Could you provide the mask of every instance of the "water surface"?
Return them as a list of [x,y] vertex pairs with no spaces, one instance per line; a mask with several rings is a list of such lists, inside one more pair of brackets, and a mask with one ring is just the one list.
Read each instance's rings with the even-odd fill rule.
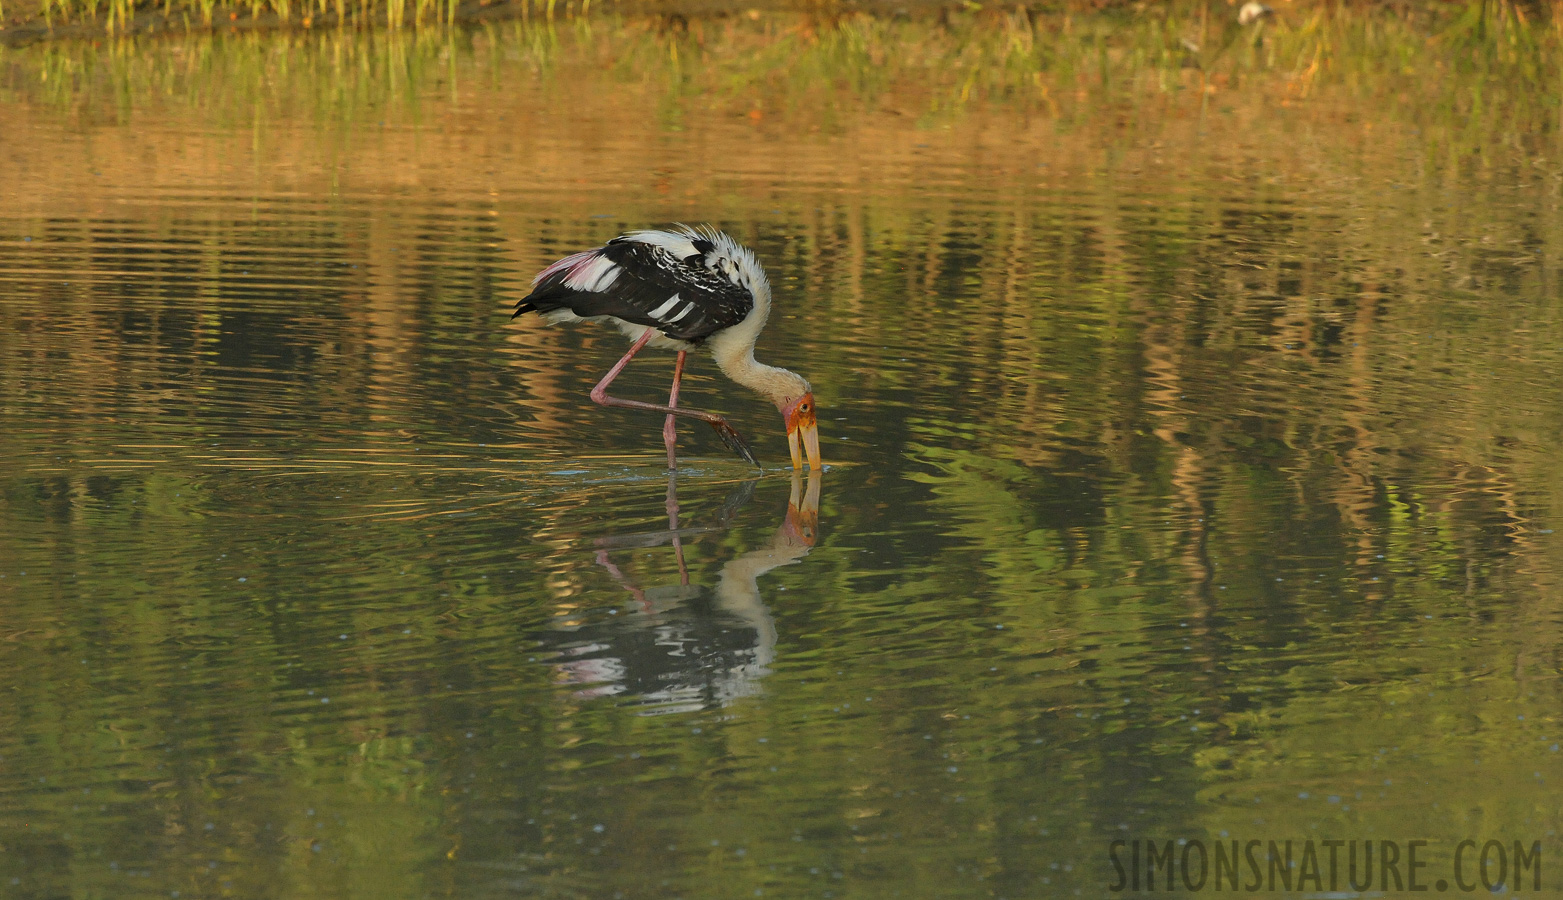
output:
[[[707,96],[689,89],[694,39],[627,23],[643,55],[600,66],[595,33],[519,25],[430,49],[344,38],[162,41],[123,58],[36,48],[12,54],[13,75],[96,65],[68,92],[19,75],[0,107],[9,177],[0,190],[0,690],[0,885],[13,897],[1017,897],[1110,895],[1112,839],[1428,839],[1434,877],[1460,839],[1542,840],[1550,871],[1558,850],[1560,562],[1563,323],[1558,167],[1547,148],[1497,135],[1473,158],[1446,128],[1272,85],[1209,93],[1177,65],[1125,103],[1065,108],[986,101],[951,112],[910,88],[758,83]],[[616,332],[507,317],[537,268],[630,228],[711,220],[755,247],[771,274],[777,307],[757,354],[815,382],[828,472],[794,480],[776,413],[695,358],[682,402],[730,414],[766,464],[755,472],[686,424],[676,479],[663,472],[658,420],[594,407],[585,394],[625,346]],[[659,397],[672,360],[649,353],[620,380],[624,396]],[[374,76],[319,74],[335,52]]]

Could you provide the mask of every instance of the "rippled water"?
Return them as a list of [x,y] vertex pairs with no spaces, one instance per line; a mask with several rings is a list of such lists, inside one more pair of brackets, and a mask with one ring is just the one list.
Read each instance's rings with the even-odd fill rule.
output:
[[[77,104],[14,91],[0,109],[11,176],[0,187],[0,818],[0,895],[20,897],[1109,896],[1113,839],[1431,840],[1434,878],[1459,839],[1542,840],[1549,874],[1558,851],[1560,558],[1563,319],[1558,170],[1535,153],[1472,160],[1436,156],[1432,135],[1391,124],[1372,134],[1325,101],[1285,107],[1249,95],[1149,112],[1127,132],[1119,108],[1072,128],[996,106],[928,122],[885,106],[847,122],[798,108],[780,122],[672,99],[660,72],[532,68],[504,37],[389,96],[332,114],[260,93],[248,117],[147,91]],[[756,247],[776,286],[778,307],[757,354],[814,380],[828,472],[794,480],[776,413],[695,358],[683,403],[730,413],[767,466],[756,473],[686,424],[677,479],[663,472],[658,419],[594,407],[585,394],[625,347],[617,333],[507,316],[539,266],[633,227],[709,219]],[[620,380],[625,396],[665,392],[672,359],[651,353]]]

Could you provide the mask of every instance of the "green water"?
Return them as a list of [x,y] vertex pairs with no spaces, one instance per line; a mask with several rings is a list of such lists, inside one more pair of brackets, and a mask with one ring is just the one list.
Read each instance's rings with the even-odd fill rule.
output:
[[[0,204],[0,897],[1113,897],[1112,840],[1425,841],[1423,885],[1447,876],[1458,841],[1541,842],[1544,889],[1555,885],[1563,753],[1563,544],[1554,532],[1563,495],[1563,229],[1558,161],[1546,136],[1494,133],[1472,153],[1456,122],[1388,98],[1288,95],[1283,81],[1203,98],[1185,69],[1097,110],[983,103],[939,115],[916,87],[772,84],[701,94],[693,36],[602,66],[593,34],[525,27],[446,47],[392,48],[329,72],[330,40],[167,41],[110,59],[111,49],[13,51],[0,150],[10,169]],[[767,466],[756,473],[686,424],[675,482],[662,469],[659,419],[593,406],[585,394],[626,345],[612,330],[508,319],[539,267],[619,233],[674,221],[714,221],[754,247],[776,286],[776,311],[756,354],[814,381],[827,471],[815,483],[790,477],[780,417],[695,357],[682,403],[729,413]],[[619,382],[624,397],[665,393],[672,359],[647,353]]]

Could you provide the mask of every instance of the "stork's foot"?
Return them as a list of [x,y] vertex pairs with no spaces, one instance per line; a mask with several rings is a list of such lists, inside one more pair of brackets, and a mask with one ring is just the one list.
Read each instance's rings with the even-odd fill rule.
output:
[[708,421],[711,426],[723,443],[750,464],[761,468],[748,442],[730,425],[724,420],[718,419]]

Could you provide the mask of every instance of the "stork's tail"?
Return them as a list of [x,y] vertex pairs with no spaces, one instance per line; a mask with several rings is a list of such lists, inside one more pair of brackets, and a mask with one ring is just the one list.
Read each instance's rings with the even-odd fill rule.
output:
[[538,306],[524,300],[519,302],[511,318],[513,319],[525,313],[529,312],[538,311]]

